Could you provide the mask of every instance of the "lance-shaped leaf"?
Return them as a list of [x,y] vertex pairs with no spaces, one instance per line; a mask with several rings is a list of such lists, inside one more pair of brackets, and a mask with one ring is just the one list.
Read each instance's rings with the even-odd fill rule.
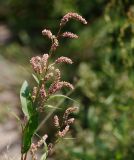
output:
[[48,147],[45,141],[44,142],[44,154],[42,155],[40,160],[46,160],[48,155]]
[[27,81],[23,81],[25,82],[23,83],[20,91],[20,98],[21,102],[22,110],[25,116],[29,119],[30,117],[33,113],[34,107],[33,109],[32,102],[32,101],[30,97],[30,88]]
[[68,99],[76,103],[80,103],[76,101],[69,97],[65,95],[60,94],[56,94],[51,96],[50,97],[48,100],[58,97],[56,98],[60,97],[58,98],[63,98]]
[[47,154],[45,152],[41,157],[41,159],[39,160],[46,160],[47,156]]
[[20,98],[21,102],[22,110],[25,116],[29,118],[29,114],[28,109],[27,100],[29,96],[29,86],[27,81],[24,81],[21,88],[20,93]]
[[39,84],[39,80],[37,76],[34,74],[32,74],[32,75],[34,79],[37,83],[38,84]]
[[52,105],[44,105],[44,107],[55,109],[61,109],[63,108],[56,107]]
[[23,133],[22,142],[22,151],[21,151],[23,154],[28,152],[29,149],[31,145],[31,140],[33,136],[34,135],[36,130],[38,126],[38,113],[35,109],[34,113],[35,112],[30,118],[27,124],[24,129]]

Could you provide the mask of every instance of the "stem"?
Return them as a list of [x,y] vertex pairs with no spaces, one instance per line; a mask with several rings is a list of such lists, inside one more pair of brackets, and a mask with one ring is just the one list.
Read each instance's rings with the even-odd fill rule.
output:
[[[40,97],[41,99],[40,94],[40,90],[42,86],[42,84],[46,83],[42,80],[42,75],[38,75],[38,76],[40,80],[38,87],[38,89],[35,101],[33,102],[33,106],[38,107],[36,106],[43,104],[41,103],[43,102],[39,103],[41,101]],[[49,58],[46,65],[46,69],[44,74],[43,77],[45,77],[49,69],[48,68],[49,64],[49,60],[51,57],[53,53],[53,51],[50,47],[49,54]],[[27,153],[23,154],[21,154],[21,160],[27,160]],[[61,25],[56,36],[57,40],[59,38],[62,27]],[[52,46],[54,44],[54,40],[52,40]],[[37,131],[39,129],[41,125],[40,123],[40,126],[38,126]],[[22,129],[22,133],[23,135],[23,131]],[[49,119],[49,116],[48,117]],[[21,147],[22,149],[22,146]]]
[[[23,138],[21,140],[21,150],[22,151],[23,146],[22,142],[23,140],[22,141]],[[23,160],[23,154],[21,151],[21,159],[22,160]],[[23,136],[23,131],[24,131],[22,127],[22,138]]]
[[23,160],[23,154],[21,154],[21,160]]
[[[48,71],[49,61],[49,60],[51,57],[53,53],[53,49],[52,51],[50,47],[49,53],[49,57],[47,62],[46,69],[44,76],[44,78]],[[62,28],[62,27],[61,25],[56,36],[57,40],[59,36]],[[40,89],[41,86],[44,81],[41,81],[40,85],[38,86],[40,86],[39,89]],[[53,45],[54,41],[52,39],[52,44],[51,47]],[[39,91],[40,90],[38,90],[38,91]],[[37,93],[37,95],[38,95],[38,94]]]
[[[56,36],[57,41],[60,36],[60,34],[62,27],[61,25]],[[52,56],[53,52],[50,48],[49,54],[49,58]],[[52,45],[50,46],[52,46],[54,42],[53,41],[52,39]]]
[[27,159],[27,154],[26,152],[24,159],[25,160]]
[[59,38],[62,27],[61,25],[60,27],[56,37],[58,39]]

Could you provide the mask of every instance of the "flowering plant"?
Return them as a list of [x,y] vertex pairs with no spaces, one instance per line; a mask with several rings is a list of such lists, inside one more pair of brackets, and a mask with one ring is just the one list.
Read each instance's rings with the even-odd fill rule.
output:
[[[22,110],[26,118],[26,120],[22,126],[22,137],[21,156],[21,160],[26,160],[27,158],[27,153],[30,151],[32,158],[32,160],[37,160],[36,151],[37,153],[38,148],[40,148],[43,144],[45,147],[45,153],[42,155],[41,160],[45,160],[47,158],[53,147],[58,141],[64,137],[69,130],[70,125],[74,122],[74,118],[70,118],[70,116],[68,116],[78,108],[74,107],[70,107],[66,109],[62,119],[62,123],[61,121],[57,115],[54,116],[54,126],[56,127],[57,131],[55,141],[52,145],[52,143],[46,144],[46,140],[48,136],[46,133],[36,144],[32,143],[32,139],[35,134],[37,129],[39,125],[38,119],[40,115],[40,112],[43,112],[48,105],[47,106],[47,101],[54,95],[64,87],[66,87],[70,89],[74,89],[73,85],[68,82],[64,81],[61,80],[61,74],[59,69],[58,68],[58,64],[66,63],[68,64],[72,64],[73,62],[70,58],[62,56],[57,59],[52,63],[51,62],[51,65],[49,61],[52,55],[56,50],[59,45],[59,40],[66,37],[69,38],[78,38],[78,36],[77,35],[70,32],[66,32],[62,33],[62,29],[67,22],[71,19],[74,19],[83,23],[83,24],[87,24],[86,20],[81,16],[76,13],[68,13],[61,19],[59,31],[58,31],[57,35],[53,35],[51,31],[45,28],[42,32],[43,36],[45,36],[51,40],[52,44],[49,53],[46,53],[42,56],[36,56],[31,58],[30,62],[33,69],[35,73],[34,72],[33,76],[37,83],[37,85],[31,90],[26,80],[22,86],[20,91],[20,95]],[[47,85],[49,81],[51,84],[47,89]]]

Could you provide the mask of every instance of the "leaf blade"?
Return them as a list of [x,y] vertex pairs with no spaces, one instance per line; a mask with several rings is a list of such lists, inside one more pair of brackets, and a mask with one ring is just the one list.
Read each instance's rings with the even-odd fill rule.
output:
[[32,75],[34,79],[37,83],[38,84],[39,84],[39,80],[37,76],[34,74],[32,74]]
[[61,109],[63,108],[55,107],[52,105],[46,105],[43,107],[46,107],[54,109]]
[[20,92],[20,100],[21,102],[22,110],[25,116],[29,118],[29,115],[27,105],[27,98],[29,94],[29,86],[27,81],[24,81],[21,87]]
[[75,100],[74,100],[71,98],[65,95],[59,94],[55,94],[57,95],[50,96],[50,98],[48,100],[58,97],[60,97],[68,99],[76,103],[80,103],[78,102]]
[[45,153],[42,155],[40,160],[46,160],[47,156],[47,153]]
[[25,152],[26,154],[29,149],[31,145],[31,140],[34,134],[35,133],[38,126],[38,112],[35,112],[30,118],[27,124],[24,129],[23,133],[22,142],[22,151],[20,151],[24,154]]

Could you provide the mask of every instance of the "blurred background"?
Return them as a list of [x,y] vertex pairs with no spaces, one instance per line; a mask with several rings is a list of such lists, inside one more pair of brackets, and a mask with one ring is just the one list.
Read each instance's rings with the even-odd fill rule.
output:
[[[51,43],[46,38],[41,35],[41,31],[45,28],[50,28],[55,34],[58,29],[59,22],[63,15],[69,12],[77,12],[87,19],[88,23],[86,26],[74,21],[70,21],[64,29],[66,31],[70,31],[78,34],[80,38],[76,40],[65,40],[60,43],[60,46],[53,58],[63,55],[72,58],[74,62],[73,66],[65,65],[62,68],[63,79],[72,82],[77,87],[74,91],[70,93],[63,91],[64,94],[69,94],[69,96],[79,102],[79,112],[74,115],[76,119],[75,123],[72,127],[70,134],[66,137],[73,137],[73,139],[67,139],[57,145],[56,150],[51,157],[52,160],[134,160],[134,1],[132,0],[44,0],[0,0],[0,77],[0,139],[1,143],[0,148],[0,152],[3,157],[0,157],[1,160],[15,157],[19,152],[20,127],[15,118],[16,114],[23,118],[19,100],[19,92],[22,82],[26,79],[33,85],[34,83],[32,79],[29,61],[32,56],[40,54],[47,53]],[[49,133],[50,137],[53,136],[52,126],[46,122],[39,130],[39,134]],[[73,104],[72,102],[66,100],[62,105],[63,108]],[[54,111],[60,115],[62,111]],[[46,115],[42,115],[41,121],[43,120]],[[52,112],[49,108],[48,113]]]

